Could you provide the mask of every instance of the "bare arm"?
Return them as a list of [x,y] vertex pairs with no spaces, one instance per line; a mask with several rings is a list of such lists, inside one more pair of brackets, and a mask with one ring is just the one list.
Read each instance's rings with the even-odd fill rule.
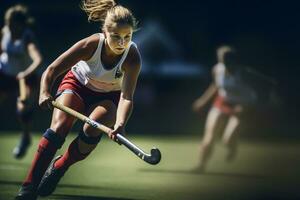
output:
[[192,107],[195,112],[200,111],[200,109],[204,107],[215,95],[216,94],[218,89],[215,83],[216,71],[216,66],[214,66],[212,70],[212,73],[213,81],[206,90],[203,94],[203,95],[199,97],[199,98],[195,100],[192,106]]
[[203,94],[202,96],[195,100],[195,102],[193,104],[193,109],[194,111],[198,111],[210,101],[208,100],[211,100],[216,93],[217,92],[217,88],[215,84],[213,83],[212,83]]
[[42,56],[36,44],[32,42],[27,45],[27,47],[28,53],[32,60],[33,61],[25,71],[19,73],[17,76],[18,79],[25,78],[33,73],[42,62]]
[[69,49],[61,55],[52,63],[48,67],[44,72],[41,79],[40,96],[39,102],[40,106],[45,107],[51,105],[50,101],[52,99],[50,94],[52,86],[55,80],[63,73],[70,69],[74,65],[81,60],[88,60],[93,54],[97,47],[99,39],[98,35],[94,35],[80,41],[75,44]]
[[124,72],[123,82],[122,86],[120,99],[117,111],[116,123],[115,124],[113,134],[120,132],[122,133],[129,118],[133,108],[133,97],[136,86],[137,80],[140,72],[141,66],[141,59],[139,51],[134,47],[132,47],[128,55],[129,60],[125,62],[123,66]]

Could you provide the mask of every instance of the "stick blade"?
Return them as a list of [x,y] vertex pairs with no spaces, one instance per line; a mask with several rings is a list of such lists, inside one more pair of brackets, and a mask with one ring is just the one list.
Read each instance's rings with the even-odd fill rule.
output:
[[149,163],[150,164],[155,165],[159,163],[161,159],[161,153],[159,149],[157,148],[152,148],[151,151],[151,156],[145,158],[145,161]]

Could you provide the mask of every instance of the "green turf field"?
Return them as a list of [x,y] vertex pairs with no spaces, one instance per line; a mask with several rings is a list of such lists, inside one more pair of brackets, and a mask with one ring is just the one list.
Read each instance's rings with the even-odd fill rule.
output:
[[[116,144],[104,138],[96,150],[85,161],[77,163],[66,173],[54,194],[48,197],[39,199],[83,200],[126,199],[154,199],[165,200],[180,199],[184,200],[195,199],[220,199],[224,200],[241,199],[300,199],[298,191],[300,187],[300,141],[257,141],[241,140],[239,155],[233,163],[224,163],[225,149],[221,144],[217,144],[215,153],[208,167],[207,173],[201,174],[190,171],[197,164],[199,138],[185,136],[155,137],[127,136],[131,141],[146,150],[150,150],[154,144],[162,151],[162,161],[156,166],[152,166],[143,162],[124,147]],[[18,138],[18,134],[6,132],[0,134],[0,200],[6,200],[13,199],[29,167],[40,136],[36,134],[34,138],[34,142],[27,156],[21,160],[16,160],[12,157],[11,152]],[[70,135],[64,146],[66,148],[75,135]]]

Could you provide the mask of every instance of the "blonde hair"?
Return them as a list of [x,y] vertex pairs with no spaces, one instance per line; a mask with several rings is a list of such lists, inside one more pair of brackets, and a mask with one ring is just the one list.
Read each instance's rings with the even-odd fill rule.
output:
[[230,57],[228,56],[235,53],[235,52],[234,48],[230,46],[226,45],[224,45],[217,48],[217,58],[218,62],[220,62],[225,63],[227,59],[227,57]]
[[19,4],[18,4],[14,6],[9,8],[6,12],[4,18],[6,26],[7,25],[12,21],[18,22],[23,24],[27,26],[31,25],[34,23],[34,19],[29,14],[28,9],[26,6]]
[[81,8],[87,13],[88,17],[88,21],[94,21],[99,22],[99,21],[103,23],[103,29],[106,29],[110,27],[115,23],[122,25],[130,25],[135,31],[137,27],[137,22],[135,18],[130,10],[120,5],[117,5],[115,1],[113,0],[83,0]]

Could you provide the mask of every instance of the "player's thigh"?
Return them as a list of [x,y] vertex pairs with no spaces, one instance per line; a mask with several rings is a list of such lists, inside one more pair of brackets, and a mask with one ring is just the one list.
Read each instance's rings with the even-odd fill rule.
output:
[[[50,128],[57,133],[61,134],[64,136],[66,136],[72,127],[76,119],[72,116],[58,109],[54,108],[52,116],[52,119]],[[75,110],[80,113],[84,112],[84,108],[85,108],[84,104],[80,97],[73,93],[63,93],[55,100],[62,104]]]
[[218,130],[220,126],[220,123],[223,119],[223,115],[221,111],[216,108],[212,107],[209,112],[206,120],[205,127],[203,142],[206,143],[212,143],[214,139],[217,134],[217,130]]
[[222,140],[225,145],[229,144],[236,139],[239,125],[240,124],[240,120],[238,116],[232,115],[229,119],[226,127],[224,131],[223,137]]
[[[117,108],[115,104],[111,101],[109,100],[105,100],[93,105],[89,108],[89,118],[100,123],[106,125],[104,126],[112,127],[114,124],[116,120],[116,114]],[[99,131],[87,124],[85,124],[83,129],[85,133],[91,136],[96,136],[102,133],[99,132]]]

